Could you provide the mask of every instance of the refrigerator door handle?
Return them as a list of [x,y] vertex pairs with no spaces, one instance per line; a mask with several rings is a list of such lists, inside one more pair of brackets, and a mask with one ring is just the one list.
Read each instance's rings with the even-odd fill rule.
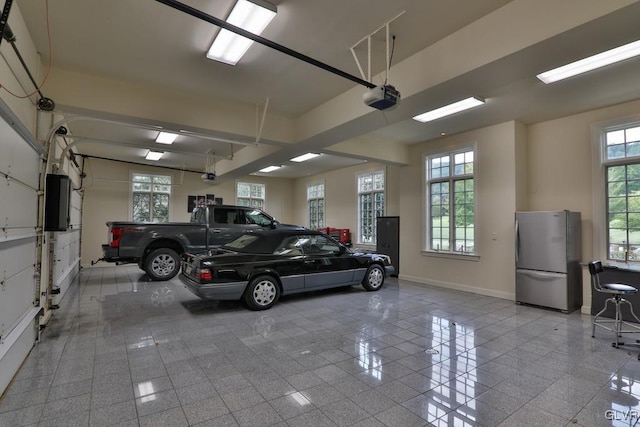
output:
[[545,280],[555,280],[559,277],[563,277],[567,275],[563,273],[542,272],[540,271],[527,271],[519,269],[518,268],[517,273],[519,274],[532,277],[536,279]]
[[519,260],[519,223],[517,219],[515,221],[515,262],[517,263]]

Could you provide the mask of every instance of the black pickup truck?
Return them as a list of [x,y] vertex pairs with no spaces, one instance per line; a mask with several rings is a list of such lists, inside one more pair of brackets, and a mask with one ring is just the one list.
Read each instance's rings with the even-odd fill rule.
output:
[[109,229],[109,243],[102,245],[103,257],[99,260],[119,264],[136,263],[153,280],[161,281],[171,279],[179,272],[181,255],[186,252],[191,253],[201,253],[229,242],[249,230],[255,230],[281,228],[304,228],[299,226],[278,223],[273,217],[258,209],[244,206],[218,205],[196,207],[192,213],[190,222],[153,223],[145,222],[127,222],[115,221],[106,223]]

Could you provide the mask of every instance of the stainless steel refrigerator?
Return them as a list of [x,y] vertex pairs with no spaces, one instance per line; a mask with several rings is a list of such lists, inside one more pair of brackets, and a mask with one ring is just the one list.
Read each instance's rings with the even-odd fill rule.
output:
[[515,212],[515,228],[516,300],[517,304],[528,304],[561,310],[567,314],[582,306],[582,275],[580,263],[581,251],[581,218],[579,212],[561,211],[536,211],[531,212]]

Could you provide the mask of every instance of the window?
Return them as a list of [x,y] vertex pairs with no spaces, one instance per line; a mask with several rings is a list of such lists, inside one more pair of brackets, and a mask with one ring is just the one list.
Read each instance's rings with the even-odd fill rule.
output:
[[383,170],[371,173],[363,174],[358,176],[358,210],[359,214],[358,221],[358,242],[365,244],[375,244],[376,240],[376,217],[384,215],[385,209],[385,195],[384,191],[385,181],[385,174]]
[[309,228],[313,230],[325,227],[324,217],[325,219],[324,194],[324,184],[316,184],[307,186],[308,214],[309,212]]
[[132,176],[132,217],[133,221],[159,222],[169,222],[169,208],[171,189],[171,176],[166,176],[134,173]]
[[475,230],[474,150],[466,150],[447,153],[427,157],[426,161],[427,181],[427,210],[428,214],[427,241],[427,248],[432,251],[469,254],[475,254],[475,248],[474,238]]
[[237,182],[237,204],[241,206],[248,206],[261,209],[264,209],[265,201],[265,185],[263,184]]
[[636,262],[640,261],[640,126],[637,124],[620,127],[605,130],[603,135],[604,149],[604,162],[606,185],[606,219],[607,259]]

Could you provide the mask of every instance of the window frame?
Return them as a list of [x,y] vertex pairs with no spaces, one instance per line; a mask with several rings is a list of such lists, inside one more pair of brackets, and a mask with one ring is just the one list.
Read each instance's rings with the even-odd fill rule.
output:
[[[235,187],[236,205],[240,206],[244,206],[253,208],[257,208],[264,211],[266,204],[266,184],[253,182],[237,181]],[[262,197],[254,197],[252,194],[252,186],[260,186],[262,189]],[[240,185],[249,185],[249,197],[240,196]],[[244,200],[248,200],[248,204],[244,204]],[[259,201],[261,202],[255,205],[254,201]]]
[[[326,207],[325,186],[325,182],[307,183],[307,213],[309,228],[315,230],[326,227]],[[314,220],[312,212],[312,202],[316,202],[317,205],[322,200],[322,207],[320,210],[316,205],[316,216],[315,220],[318,225],[314,228],[313,222]],[[312,198],[310,194],[313,187],[322,187],[322,197],[318,197]],[[318,219],[321,215],[322,220]]]
[[[477,143],[463,145],[454,149],[423,154],[423,205],[424,209],[423,222],[424,230],[423,253],[428,255],[475,260],[479,258],[480,251],[478,237],[478,156]],[[464,251],[456,250],[455,219],[455,182],[461,181],[473,179],[473,204],[473,216],[472,231],[474,235],[473,240],[473,251]],[[449,239],[449,249],[436,249],[432,247],[433,240],[431,214],[433,209],[431,202],[431,185],[438,182],[442,183],[446,182],[449,186],[449,200],[448,207],[451,219],[448,227]],[[450,174],[446,177],[431,177],[432,172],[430,168],[431,160],[448,156],[450,160],[449,166],[453,172],[455,165],[455,154],[473,152],[473,172],[459,175]]]
[[[595,258],[604,260],[613,264],[628,264],[640,267],[640,259],[636,260],[629,259],[628,252],[619,259],[610,257],[609,196],[609,178],[608,174],[609,168],[621,166],[640,165],[640,153],[633,156],[608,159],[607,152],[607,133],[615,131],[624,130],[640,126],[640,114],[593,124],[591,128],[592,139],[593,179],[593,250]],[[628,207],[625,212],[628,216]],[[631,245],[627,241],[627,247]],[[623,142],[625,146],[628,141]],[[628,224],[626,230],[628,231]]]
[[[357,219],[357,243],[363,245],[376,245],[377,233],[377,217],[386,215],[386,198],[387,176],[386,169],[378,169],[370,171],[358,173],[356,177],[356,187]],[[371,241],[365,241],[363,238],[363,227],[362,220],[363,218],[361,197],[368,194],[372,196],[372,214],[373,216],[371,225],[372,229]],[[362,178],[366,178],[368,176],[372,177],[372,189],[369,191],[361,191],[360,183]],[[376,194],[382,194],[382,215],[376,215],[376,211],[375,206],[376,202],[375,198]],[[375,176],[382,173],[382,190],[376,190],[375,185]]]
[[[136,193],[149,194],[151,195],[149,202],[150,202],[149,211],[149,221],[144,222],[158,222],[154,221],[153,208],[151,204],[153,199],[154,194],[167,194],[168,196],[167,213],[166,222],[170,222],[171,218],[173,179],[172,175],[168,174],[157,174],[145,172],[131,171],[130,174],[129,197],[129,205],[128,216],[131,221],[138,221],[134,216],[134,201]],[[137,190],[134,189],[135,180],[137,176],[151,177],[150,185],[151,189],[149,191]],[[165,185],[169,187],[169,192],[157,191],[153,191],[153,180],[158,177],[163,178],[168,178],[169,182],[168,184],[157,184],[160,185]]]

